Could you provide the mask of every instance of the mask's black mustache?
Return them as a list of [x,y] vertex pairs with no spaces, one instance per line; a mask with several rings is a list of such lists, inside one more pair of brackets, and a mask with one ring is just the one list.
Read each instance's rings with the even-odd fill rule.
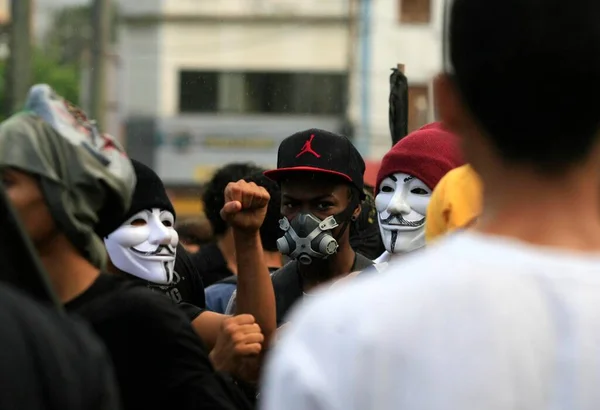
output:
[[380,223],[385,225],[400,226],[417,227],[421,225],[425,222],[425,216],[421,220],[415,221],[409,221],[405,220],[401,214],[394,214],[384,219],[380,219]]
[[149,251],[147,252],[141,251],[133,247],[130,249],[134,252],[144,256],[151,256],[160,254],[160,252],[164,249],[166,249],[169,255],[163,254],[165,256],[172,256],[176,255],[174,250],[171,246],[165,245],[159,245],[157,249],[153,251]]

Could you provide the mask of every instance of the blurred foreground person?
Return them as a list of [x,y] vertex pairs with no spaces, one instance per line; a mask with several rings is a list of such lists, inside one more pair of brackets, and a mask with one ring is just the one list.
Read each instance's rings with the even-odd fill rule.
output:
[[[558,409],[594,410],[600,408],[600,230],[600,112],[596,101],[600,91],[600,3],[596,0],[489,0],[455,0],[450,8],[449,55],[445,73],[436,79],[435,87],[441,120],[462,138],[466,158],[480,176],[484,187],[482,212],[473,230],[458,232],[417,253],[390,264],[387,272],[340,286],[336,291],[316,297],[290,318],[290,325],[274,351],[264,386],[263,408],[268,410],[385,409],[471,410]],[[570,81],[560,81],[567,72]]]
[[0,410],[117,410],[121,408],[117,386],[114,379],[109,358],[104,347],[83,324],[71,320],[36,303],[16,290],[0,285],[0,363],[2,367],[0,374]]
[[0,125],[0,170],[7,195],[31,240],[49,277],[54,290],[67,312],[84,318],[104,343],[112,359],[125,409],[231,409],[248,408],[248,403],[235,388],[215,373],[205,351],[187,319],[169,300],[146,289],[112,275],[105,274],[106,254],[103,242],[95,232],[96,224],[107,215],[124,214],[130,206],[135,179],[131,163],[118,143],[108,135],[102,135],[79,109],[69,104],[46,85],[38,85],[31,89],[24,112],[14,115]]

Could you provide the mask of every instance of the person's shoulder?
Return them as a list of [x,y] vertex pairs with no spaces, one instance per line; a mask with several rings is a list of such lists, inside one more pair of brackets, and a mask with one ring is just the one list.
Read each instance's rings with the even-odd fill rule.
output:
[[296,275],[297,273],[297,260],[291,260],[280,268],[271,273],[271,277],[274,283]]
[[217,283],[212,285],[205,289],[205,295],[207,308],[213,312],[224,313],[226,312],[228,304],[234,296],[237,287],[236,284],[228,283]]

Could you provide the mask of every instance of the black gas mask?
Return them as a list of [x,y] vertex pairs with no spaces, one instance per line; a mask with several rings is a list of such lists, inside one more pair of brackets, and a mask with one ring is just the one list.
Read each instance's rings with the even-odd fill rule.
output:
[[[280,227],[286,234],[277,240],[277,246],[280,253],[298,261],[304,265],[310,265],[314,259],[326,259],[337,252],[338,246],[338,240],[343,234],[349,223],[352,219],[352,215],[358,204],[358,201],[353,194],[353,199],[347,208],[339,214],[330,216],[322,220],[310,213],[300,213],[295,218],[290,221],[284,217],[279,221]],[[343,227],[337,238],[334,237],[332,231],[341,224]]]

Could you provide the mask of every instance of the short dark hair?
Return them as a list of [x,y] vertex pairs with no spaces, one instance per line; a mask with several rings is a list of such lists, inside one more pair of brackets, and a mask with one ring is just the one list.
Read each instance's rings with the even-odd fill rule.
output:
[[560,172],[586,158],[596,141],[596,135],[600,126],[600,112],[597,101],[600,87],[600,0],[574,0],[566,3],[562,0],[454,0],[449,16],[449,52],[452,74],[463,99],[499,155],[506,163],[531,166],[542,172]]
[[206,217],[200,218],[197,217],[193,218],[188,218],[176,221],[175,228],[179,236],[180,242],[188,244],[203,245],[211,242],[213,238],[212,226]]
[[281,212],[281,191],[279,185],[274,181],[263,175],[263,173],[259,172],[245,178],[245,181],[254,183],[259,186],[264,187],[268,192],[271,198],[269,202],[265,219],[260,229],[260,234],[262,245],[264,250],[273,252],[278,250],[277,245],[277,239],[283,236],[284,232],[279,227],[279,221],[282,217]]
[[208,220],[210,221],[215,236],[223,235],[226,232],[228,225],[220,216],[220,212],[224,205],[224,191],[229,183],[238,181],[249,175],[262,171],[264,170],[253,163],[232,163],[224,166],[216,171],[212,178],[205,187],[203,195],[204,211]]

